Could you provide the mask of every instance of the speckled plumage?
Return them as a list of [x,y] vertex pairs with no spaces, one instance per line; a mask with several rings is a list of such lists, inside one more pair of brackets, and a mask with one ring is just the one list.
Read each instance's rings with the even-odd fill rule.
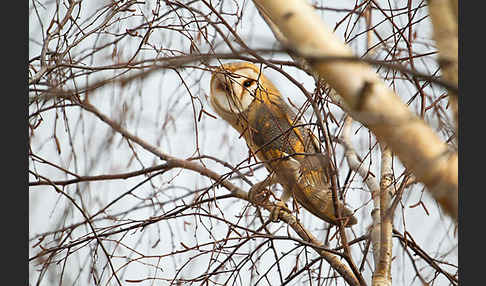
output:
[[[224,64],[219,71],[214,72],[211,81],[211,93],[210,102],[217,113],[234,127],[245,139],[253,154],[265,164],[266,168],[276,176],[276,181],[285,188],[281,199],[285,201],[292,196],[303,207],[318,217],[332,224],[337,224],[332,196],[329,185],[328,165],[329,161],[325,155],[320,152],[319,144],[312,132],[299,121],[289,105],[285,102],[277,89],[261,72],[258,66],[246,62]],[[342,202],[338,201],[343,217],[347,217],[346,226],[354,225],[357,221],[350,209],[346,208]]]

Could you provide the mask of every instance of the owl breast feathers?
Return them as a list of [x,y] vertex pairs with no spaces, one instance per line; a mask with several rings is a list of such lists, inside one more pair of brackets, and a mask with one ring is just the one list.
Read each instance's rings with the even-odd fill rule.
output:
[[[210,85],[211,91],[210,102],[215,112],[235,128],[245,139],[252,152],[275,177],[276,182],[283,186],[284,191],[281,200],[286,201],[291,196],[302,206],[316,216],[332,224],[338,224],[329,183],[329,159],[320,152],[320,144],[310,129],[306,128],[289,106],[285,102],[277,89],[262,73],[260,68],[250,63],[238,62],[223,65],[219,70],[213,73]],[[337,201],[340,210],[344,225],[348,227],[357,223],[352,211],[344,206],[343,202]]]

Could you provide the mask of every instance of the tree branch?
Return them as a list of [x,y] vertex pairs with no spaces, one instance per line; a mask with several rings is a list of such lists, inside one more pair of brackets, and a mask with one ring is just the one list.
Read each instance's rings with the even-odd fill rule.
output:
[[[324,62],[316,60],[309,63],[315,71],[333,87],[353,111],[352,115],[372,131],[379,141],[387,144],[407,168],[413,171],[418,180],[424,183],[432,195],[448,215],[457,221],[458,165],[458,157],[456,152],[451,151],[448,147],[423,120],[414,115],[393,91],[389,89],[368,64],[352,62]],[[314,58],[330,56],[345,57],[352,56],[352,50],[341,41],[322,21],[320,17],[305,1],[291,0],[285,2],[274,0],[253,0],[261,6],[286,38],[291,46],[301,54]]]

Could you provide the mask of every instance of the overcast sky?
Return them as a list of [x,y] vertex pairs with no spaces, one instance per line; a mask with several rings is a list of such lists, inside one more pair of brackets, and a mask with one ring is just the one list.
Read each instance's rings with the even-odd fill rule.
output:
[[[236,166],[247,158],[248,150],[244,141],[224,120],[203,114],[199,122],[195,116],[202,107],[216,117],[208,102],[210,72],[198,68],[199,63],[194,63],[195,67],[180,69],[178,74],[172,70],[161,70],[126,86],[108,85],[91,93],[90,102],[112,119],[123,122],[123,127],[168,154],[183,159],[201,154],[215,157]],[[43,113],[42,122],[29,139],[33,153],[79,175],[94,175],[122,173],[162,164],[161,160],[138,146],[130,146],[125,140],[97,118],[77,107],[67,107],[64,112],[54,109]],[[405,226],[415,242],[432,254],[447,253],[447,261],[457,264],[457,241],[449,218],[443,217],[436,204],[419,184],[404,193],[404,209],[400,208],[395,217],[394,228],[403,232]],[[176,169],[156,177],[106,210],[105,214],[114,215],[127,222],[140,220],[159,215],[181,204],[181,200],[168,203],[161,207],[149,204],[166,202],[212,184],[210,180],[191,171]],[[123,239],[123,251],[130,247],[148,255],[162,255],[181,248],[180,243],[190,246],[224,238],[227,234],[227,227],[224,223],[202,217],[189,216],[174,220],[166,221],[127,234]],[[41,186],[29,188],[29,258],[39,252],[32,247],[37,241],[36,236],[83,220],[81,215],[66,198],[56,193],[52,187]],[[63,188],[92,215],[108,203],[140,183],[145,177],[136,177],[128,179],[74,184]],[[209,257],[204,255],[194,259],[187,253],[170,258],[158,259],[146,259],[123,268],[124,279],[139,279],[153,275],[171,277],[178,271],[174,267],[190,262],[178,276],[188,278],[206,270]],[[251,1],[243,1],[239,9],[245,11],[236,30],[251,48],[278,48],[271,32],[256,11]],[[353,209],[357,209],[358,225],[348,231],[351,239],[363,235],[371,222],[370,213],[372,206],[369,193],[363,187],[362,181],[357,175],[347,194],[346,202]],[[56,6],[51,1],[42,1],[46,9],[37,4],[38,15],[30,1],[29,20],[29,59],[40,54],[42,39]],[[240,217],[249,224],[254,216],[255,208],[240,200],[230,199],[218,202],[218,206],[206,207],[210,213],[236,223]],[[418,285],[419,279],[413,280],[414,271],[407,255],[394,239],[393,283],[397,285]],[[188,52],[190,43],[178,33],[160,29],[151,35],[150,42],[159,47]],[[290,98],[298,107],[305,103],[305,96],[281,74],[271,69],[265,69],[265,73],[279,88],[285,98]],[[353,142],[359,154],[364,157],[370,145],[376,142],[360,124],[353,123]],[[434,50],[430,44],[430,21],[424,20],[416,25],[417,43],[414,47],[417,53]],[[67,276],[75,279],[80,267],[91,262],[88,247],[72,257],[66,270]],[[50,166],[29,161],[29,168],[53,180],[64,180],[74,178]],[[319,238],[324,240],[322,229],[328,225],[303,210],[299,215],[303,224]],[[74,51],[82,55],[84,50],[114,40],[108,33],[91,37]],[[140,16],[115,22],[110,30],[114,33],[120,33],[145,21]],[[315,89],[313,79],[303,72],[291,67],[284,67],[285,71],[291,74],[311,92]],[[123,40],[117,48],[122,59],[128,59],[138,47],[139,39]],[[85,65],[96,66],[112,64],[111,53],[113,49],[107,49],[92,60],[84,60]],[[397,93],[406,103],[417,91],[408,83],[397,81]],[[88,77],[80,77],[77,83],[82,86],[103,78],[115,75],[120,71],[106,71]],[[344,14],[325,10],[321,15],[331,28],[344,18]],[[425,72],[435,71],[434,56],[416,61],[417,69]],[[81,19],[93,14],[104,2],[82,3]],[[324,1],[329,8],[353,8],[353,1]],[[41,285],[57,284],[56,276],[63,265],[56,265]],[[229,169],[211,160],[203,160],[207,167],[221,174],[227,173]],[[350,45],[359,56],[364,50],[365,37],[360,36]],[[36,283],[40,267],[31,262],[29,280],[32,285]],[[371,155],[371,171],[379,175],[379,151]],[[147,13],[154,7],[153,0],[136,6],[137,13]],[[68,242],[90,232],[87,225],[74,230]],[[271,230],[278,230],[277,235],[287,235],[287,228],[281,223],[271,224]],[[269,172],[260,168],[250,180],[254,183],[264,178]],[[139,59],[156,58],[152,48],[140,53]],[[280,240],[279,249],[283,252],[289,250],[295,243]],[[341,162],[340,183],[345,181],[348,168],[345,162]],[[407,14],[395,17],[395,23],[400,26],[407,22]],[[109,220],[100,220],[93,223],[99,228],[114,224]],[[421,199],[428,208],[428,216],[422,207],[409,208]],[[84,285],[89,273],[87,266],[77,284]],[[334,115],[341,121],[343,114],[336,106],[331,106]],[[222,188],[211,189],[211,195],[220,195],[228,193]],[[250,187],[241,180],[233,180],[235,184],[247,191]],[[335,32],[342,38],[347,29],[343,23]],[[202,52],[209,52],[209,46],[202,41],[198,47]],[[426,15],[427,10],[423,7],[415,17],[419,20]],[[98,264],[101,268],[107,261],[100,251]],[[376,28],[383,35],[389,34],[389,26]],[[290,60],[287,56],[276,54],[267,58]],[[241,251],[250,251],[256,243],[248,243]],[[359,248],[353,248],[353,258],[361,257]],[[430,94],[439,93],[437,89],[426,87],[425,91]],[[404,168],[395,160],[396,175]],[[309,108],[305,115],[306,120],[314,119]],[[177,23],[177,19],[170,17],[163,24]],[[377,13],[373,23],[378,23],[384,18]],[[241,286],[248,279],[250,275],[241,275]],[[234,2],[227,1],[227,10],[234,9]],[[332,134],[337,134],[339,127],[330,125]],[[447,285],[445,278],[438,278],[439,285]],[[189,204],[195,196],[190,195],[183,200]],[[364,27],[357,27],[351,34],[358,34]],[[217,51],[229,51],[222,43]],[[370,272],[366,271],[364,278],[371,282]],[[288,261],[293,265],[295,256],[287,256]],[[60,151],[56,146],[53,134],[59,141]],[[38,108],[31,106],[28,113],[34,113]],[[136,285],[152,285],[152,280]],[[45,248],[57,243],[46,241]],[[227,17],[227,21],[234,22],[236,17]],[[29,181],[37,181],[33,175],[29,175]],[[421,1],[412,1],[415,8]],[[204,4],[195,4],[205,11]],[[250,270],[246,266],[240,274]],[[120,240],[122,234],[112,237]],[[154,273],[157,264],[161,269]],[[342,160],[342,152],[336,156]],[[417,110],[415,103],[410,108]],[[369,155],[364,163],[369,164]],[[182,84],[181,76],[187,85]],[[418,262],[419,267],[426,264]]]

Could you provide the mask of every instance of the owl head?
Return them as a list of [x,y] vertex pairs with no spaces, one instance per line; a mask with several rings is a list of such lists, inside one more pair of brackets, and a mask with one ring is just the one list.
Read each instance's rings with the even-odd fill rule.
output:
[[235,116],[240,115],[247,110],[255,100],[261,100],[262,96],[274,94],[278,94],[278,92],[272,83],[263,75],[260,67],[247,62],[236,62],[224,64],[212,74],[210,85],[210,102],[216,113],[226,120],[230,122],[234,121]]

